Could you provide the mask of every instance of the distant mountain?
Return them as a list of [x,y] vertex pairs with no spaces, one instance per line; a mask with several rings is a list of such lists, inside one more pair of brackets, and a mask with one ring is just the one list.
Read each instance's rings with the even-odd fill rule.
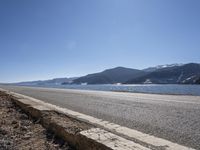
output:
[[84,83],[91,84],[108,84],[123,83],[130,79],[136,78],[146,74],[146,72],[140,70],[127,68],[121,67],[115,67],[117,68],[108,69],[102,72],[91,74],[89,74],[87,75],[74,80],[73,83],[74,84],[80,84]]
[[156,70],[160,69],[173,67],[180,66],[184,65],[185,64],[180,64],[177,63],[173,64],[160,65],[153,67],[151,67],[143,69],[143,71],[150,72],[156,71]]
[[176,64],[160,65],[155,67],[151,67],[141,70],[122,67],[118,67],[110,69],[105,70],[101,72],[92,74],[88,74],[88,75],[76,78],[57,78],[49,80],[37,81],[22,82],[13,84],[18,85],[39,86],[52,86],[56,85],[75,84],[115,84],[119,83],[124,84],[200,84],[200,64],[194,63],[190,63],[188,64]]
[[154,71],[150,71],[148,74],[141,76],[137,78],[134,78],[124,83],[129,84],[136,84],[140,83],[141,84],[145,83],[164,84],[195,84],[199,78],[200,76],[200,64],[192,63],[188,63],[190,64],[180,65],[181,66],[177,65],[168,67],[161,68]]
[[44,86],[57,85],[61,85],[63,83],[67,83],[65,84],[69,83],[68,84],[72,83],[75,78],[76,80],[75,76],[74,78],[58,78],[47,80],[30,81],[25,82],[15,83],[15,85],[22,85],[37,86]]

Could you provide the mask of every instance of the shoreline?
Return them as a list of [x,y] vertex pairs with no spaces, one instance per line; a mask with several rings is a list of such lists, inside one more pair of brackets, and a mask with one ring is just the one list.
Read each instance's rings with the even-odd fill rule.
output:
[[[1,84],[0,85],[6,86],[10,86],[29,87],[37,88],[54,89],[71,90],[75,90],[80,91],[78,90],[85,91],[93,91],[110,92],[117,92],[139,94],[144,94],[161,95],[166,95],[171,96],[169,95],[180,96],[200,96],[200,94],[189,94],[179,93],[163,92],[154,92],[148,91],[150,92],[143,91],[145,92],[139,91],[135,91],[121,90],[109,89],[111,90],[98,89],[84,88],[77,88],[79,87],[83,87],[86,85],[78,85],[78,87],[74,87],[74,85],[71,86],[73,87],[59,86],[42,86],[22,85],[17,85],[9,84],[5,85]],[[127,86],[128,88],[129,86],[132,87],[140,86],[145,87],[152,87],[166,85],[170,86],[171,85],[175,85],[182,86],[179,84],[147,84],[147,86],[143,85],[139,85],[136,84]],[[95,86],[93,87],[98,86],[103,87],[103,86],[107,87],[110,86],[114,86],[110,84],[103,84],[101,85],[89,85],[90,87]],[[192,86],[196,86],[200,88],[200,85],[193,84]],[[127,85],[116,85],[117,86],[122,86],[122,87]],[[88,86],[87,84],[86,86]]]

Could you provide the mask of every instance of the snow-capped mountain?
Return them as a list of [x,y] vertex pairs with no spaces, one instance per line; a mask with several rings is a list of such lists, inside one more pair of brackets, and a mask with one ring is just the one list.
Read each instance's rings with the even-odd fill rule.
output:
[[173,67],[182,66],[185,64],[177,63],[173,63],[175,64],[170,64],[160,65],[153,67],[151,67],[143,69],[143,71],[150,72],[157,71],[155,70],[166,68]]
[[132,79],[126,82],[128,84],[142,84],[146,83],[161,84],[195,84],[199,83],[200,73],[200,64],[194,63],[191,63],[183,65],[180,66],[174,65],[170,67],[165,67],[159,68],[154,71],[147,72],[149,73],[145,75],[137,78]]

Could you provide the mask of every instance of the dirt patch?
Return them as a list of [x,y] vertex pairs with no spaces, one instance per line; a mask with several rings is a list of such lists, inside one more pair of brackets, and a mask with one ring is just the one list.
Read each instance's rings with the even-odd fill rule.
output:
[[[47,130],[40,125],[38,120],[35,120],[22,111],[20,108],[13,104],[13,103],[10,98],[6,95],[4,93],[0,92],[0,150],[16,150],[20,149],[25,150],[36,150],[34,149],[41,150],[72,150],[72,147],[71,147],[63,140],[57,137],[51,132]],[[76,130],[81,130],[82,128],[77,127],[79,128]],[[56,116],[52,118],[56,119]],[[57,115],[52,115],[55,116]]]

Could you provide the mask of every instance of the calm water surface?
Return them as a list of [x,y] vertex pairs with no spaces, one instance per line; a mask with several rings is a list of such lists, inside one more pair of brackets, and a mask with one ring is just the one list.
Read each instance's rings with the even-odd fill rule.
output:
[[200,96],[200,85],[165,85],[167,84],[161,85],[162,84],[157,85],[157,84],[142,85],[136,84],[138,85],[112,85],[109,84],[105,85],[66,85],[48,86],[44,86],[47,87],[59,88],[74,89],[92,90],[109,91],[117,91],[132,92],[145,93],[164,94],[174,94],[189,95],[193,95]]

